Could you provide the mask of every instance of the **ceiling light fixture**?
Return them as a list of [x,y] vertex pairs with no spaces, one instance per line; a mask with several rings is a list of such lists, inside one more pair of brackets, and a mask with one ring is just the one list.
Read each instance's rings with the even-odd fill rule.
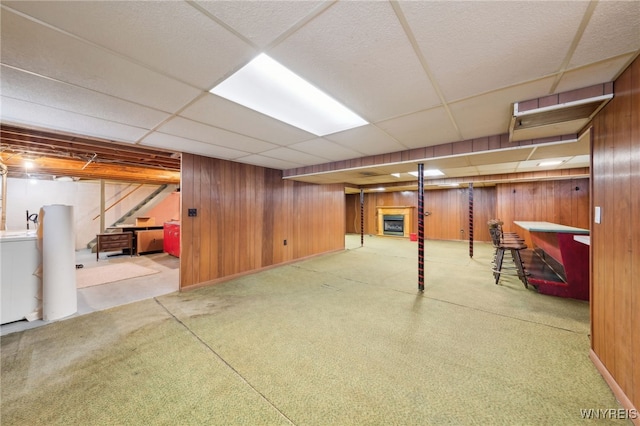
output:
[[210,93],[217,95],[276,119],[319,136],[335,133],[368,124],[368,122],[340,103],[282,65],[263,53],[258,56],[234,74],[212,89]]
[[401,177],[400,176],[400,173],[392,173],[391,176],[393,176],[397,178]]
[[551,160],[549,161],[544,161],[537,164],[537,166],[544,167],[549,166],[553,166],[558,165],[563,163],[563,161],[559,160]]
[[[444,176],[443,172],[437,169],[428,169],[423,171],[423,176],[427,177]],[[414,175],[412,176],[418,177],[418,172],[409,172],[409,174]]]

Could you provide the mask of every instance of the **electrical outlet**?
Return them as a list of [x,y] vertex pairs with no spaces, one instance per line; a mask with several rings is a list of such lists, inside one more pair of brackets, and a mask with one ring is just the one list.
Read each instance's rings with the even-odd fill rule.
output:
[[286,238],[283,242],[284,246],[288,245],[287,244],[287,242]]
[[197,215],[197,209],[193,208],[189,208],[188,211],[188,216],[191,217],[196,217]]

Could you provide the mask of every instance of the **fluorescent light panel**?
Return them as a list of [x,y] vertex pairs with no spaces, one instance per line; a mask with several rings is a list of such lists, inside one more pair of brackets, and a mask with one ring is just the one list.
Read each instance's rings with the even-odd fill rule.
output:
[[538,163],[537,165],[541,167],[549,166],[553,166],[558,165],[563,163],[563,161],[559,160],[553,160],[551,161],[546,161]]
[[[437,169],[430,169],[426,170],[423,170],[423,176],[428,177],[440,176],[444,176],[444,173]],[[418,172],[417,171],[415,172],[410,172],[408,173],[416,177],[418,176]]]
[[335,133],[368,124],[365,120],[343,105],[263,53],[259,55],[249,63],[210,91],[210,92],[281,121],[319,136]]

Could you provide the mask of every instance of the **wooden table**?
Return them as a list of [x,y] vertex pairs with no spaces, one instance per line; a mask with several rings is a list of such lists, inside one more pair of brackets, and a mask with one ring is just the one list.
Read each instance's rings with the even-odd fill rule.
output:
[[529,283],[537,287],[539,293],[582,300],[589,300],[589,246],[575,240],[574,236],[589,235],[589,230],[554,223],[537,221],[513,221],[516,225],[528,231],[534,246],[534,257],[530,260],[535,263],[541,261],[553,271],[555,276],[547,274],[535,274],[537,267],[531,266],[531,275],[528,279]]

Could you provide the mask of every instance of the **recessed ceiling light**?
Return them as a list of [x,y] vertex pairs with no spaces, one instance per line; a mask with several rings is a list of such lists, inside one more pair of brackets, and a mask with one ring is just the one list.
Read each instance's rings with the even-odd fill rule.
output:
[[[444,173],[437,169],[430,169],[428,170],[424,170],[423,172],[423,176],[428,177],[440,176],[444,176]],[[416,177],[418,176],[418,172],[410,172],[408,173]]]
[[319,136],[335,133],[368,124],[368,122],[337,101],[279,63],[263,53],[258,56],[234,74],[215,87],[210,92],[271,117]]
[[558,165],[563,163],[563,161],[559,160],[549,160],[551,161],[546,161],[538,163],[537,166],[543,167],[547,166],[551,166]]
[[400,173],[392,173],[391,175],[397,178],[401,177],[400,176]]
[[379,187],[374,190],[378,191],[383,191],[386,189],[383,187]]

